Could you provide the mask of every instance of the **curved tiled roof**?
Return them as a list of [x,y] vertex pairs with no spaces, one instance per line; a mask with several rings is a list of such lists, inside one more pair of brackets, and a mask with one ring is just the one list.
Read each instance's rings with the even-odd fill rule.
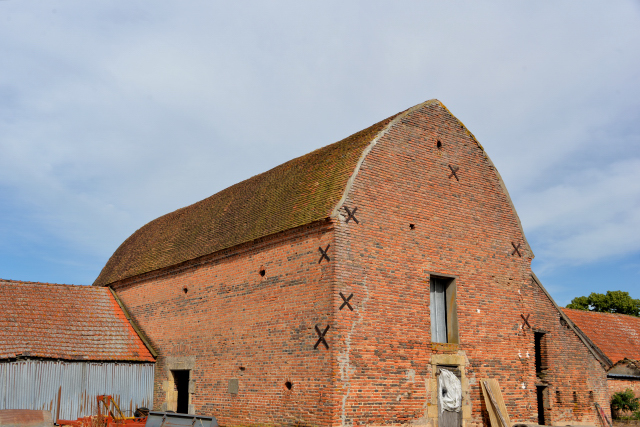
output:
[[65,285],[29,282],[9,281],[0,279],[0,301],[4,302],[0,317],[0,359],[12,359],[17,357],[46,358],[74,360],[154,362],[155,360],[128,320],[109,289],[86,286]]
[[[362,162],[371,148],[394,124],[423,107],[442,109],[455,118],[441,102],[434,99],[405,110],[349,137],[278,166],[268,171],[232,186],[206,199],[163,216],[145,225],[128,238],[113,254],[94,283],[97,286],[103,286],[145,273],[172,266],[269,235],[335,216]],[[497,178],[519,224],[525,244],[530,251],[517,214],[502,180],[494,167]],[[465,128],[470,137],[483,149],[472,134]]]
[[594,312],[563,308],[563,311],[571,320],[614,364],[617,362],[626,358],[636,360],[640,360],[640,317],[620,314]]
[[343,194],[346,185],[364,150],[391,121],[397,114],[342,140],[287,162],[268,171],[229,187],[206,199],[153,220],[135,232],[116,250],[101,272],[93,285],[102,286],[137,275],[177,264],[222,250],[245,242],[327,218]]

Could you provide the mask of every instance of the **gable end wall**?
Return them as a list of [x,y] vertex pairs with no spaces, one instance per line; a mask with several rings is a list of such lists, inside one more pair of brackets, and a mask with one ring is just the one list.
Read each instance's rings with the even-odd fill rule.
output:
[[[400,118],[367,154],[339,212],[336,228],[337,255],[336,286],[344,295],[353,294],[354,311],[335,310],[337,371],[336,383],[338,405],[333,425],[408,423],[437,426],[438,420],[436,373],[439,365],[459,368],[463,387],[462,425],[489,425],[479,382],[485,378],[498,379],[512,421],[537,423],[536,385],[545,385],[551,398],[545,411],[546,423],[599,423],[592,404],[597,400],[607,409],[605,371],[572,330],[562,325],[555,306],[532,280],[530,265],[533,255],[527,245],[517,217],[497,172],[473,137],[440,103],[428,103]],[[431,344],[429,279],[432,274],[455,278],[459,344]],[[523,326],[523,314],[535,330],[546,332],[546,368],[543,381],[535,375],[534,331]],[[345,207],[357,210],[358,223],[348,221]],[[512,243],[518,246],[522,257],[515,253]],[[454,168],[459,180],[452,174]]]

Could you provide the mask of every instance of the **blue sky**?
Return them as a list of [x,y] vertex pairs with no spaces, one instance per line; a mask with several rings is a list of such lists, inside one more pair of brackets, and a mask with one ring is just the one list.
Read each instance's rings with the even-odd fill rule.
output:
[[271,2],[63,1],[20,2],[0,1],[0,278],[90,285],[112,253],[133,231],[156,217],[202,199],[226,187],[317,148],[336,141],[393,114],[431,98],[440,99],[475,134],[497,166],[511,194],[536,257],[532,266],[558,303],[565,306],[574,296],[621,289],[640,299],[640,23],[639,1],[591,2],[375,2]]

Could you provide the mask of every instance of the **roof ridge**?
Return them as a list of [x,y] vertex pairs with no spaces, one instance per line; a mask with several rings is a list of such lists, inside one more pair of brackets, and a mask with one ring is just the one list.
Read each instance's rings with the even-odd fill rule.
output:
[[68,284],[60,283],[40,282],[26,281],[6,279],[0,279],[0,284],[13,284],[36,285],[56,286],[71,287],[92,287],[89,285],[84,285]]
[[562,307],[563,310],[570,310],[574,312],[591,314],[598,315],[605,315],[624,316],[629,318],[636,319],[640,322],[640,317],[623,313],[601,312],[591,310],[587,310],[575,309],[566,307]]

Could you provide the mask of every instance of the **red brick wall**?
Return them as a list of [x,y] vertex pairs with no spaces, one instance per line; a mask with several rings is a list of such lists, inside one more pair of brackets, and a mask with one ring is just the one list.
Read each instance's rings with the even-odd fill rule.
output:
[[532,326],[546,332],[544,339],[548,355],[546,376],[548,380],[549,402],[550,406],[548,414],[552,421],[558,422],[565,421],[577,421],[595,424],[600,422],[594,405],[597,401],[609,416],[608,392],[606,380],[606,372],[599,362],[587,352],[586,348],[566,322],[560,319],[559,313],[551,305],[548,298],[538,285],[532,282],[527,286],[523,286],[522,292],[530,296],[524,300],[529,309],[531,316],[529,320]]
[[616,379],[608,378],[607,382],[610,394],[613,395],[614,393],[627,391],[625,389],[632,389],[636,397],[640,397],[640,381],[636,380]]
[[[516,218],[493,167],[465,129],[441,105],[431,105],[411,114],[382,138],[366,158],[344,205],[357,210],[358,224],[341,219],[336,226],[337,259],[336,275],[337,288],[347,295],[353,293],[354,312],[337,309],[342,300],[335,294],[335,341],[338,364],[336,386],[338,406],[333,424],[376,424],[413,421],[428,423],[437,418],[434,402],[432,354],[456,355],[465,364],[463,386],[467,391],[462,404],[470,407],[470,413],[464,414],[466,425],[487,424],[479,383],[482,378],[493,378],[499,381],[512,421],[537,422],[535,357],[533,332],[527,328],[523,331],[521,314],[530,316],[531,327],[548,332],[548,384],[553,396],[547,416],[547,423],[569,420],[593,423],[597,421],[591,399],[606,402],[606,382],[603,370],[573,333],[560,324],[558,312],[540,289],[532,283],[530,267],[531,258]],[[456,276],[460,345],[444,346],[430,344],[429,272]],[[512,242],[520,246],[521,257],[514,253]],[[555,402],[555,389],[561,390],[560,403]],[[457,181],[449,166],[459,167]],[[443,148],[436,148],[439,139]]]
[[[178,361],[177,367],[190,368],[189,363],[195,361],[192,373],[195,383],[191,402],[197,414],[215,415],[221,425],[303,423],[327,425],[331,415],[331,353],[321,345],[318,350],[313,349],[317,336],[313,325],[325,326],[330,323],[331,279],[333,264],[324,261],[319,264],[320,254],[317,247],[332,243],[330,224],[321,224],[281,234],[256,245],[249,245],[211,259],[202,264],[158,276],[149,275],[136,283],[125,283],[117,286],[117,293],[160,354],[157,362],[154,395],[154,408],[160,411],[166,396],[167,367],[170,360]],[[239,380],[239,394],[231,395],[228,391],[228,381],[231,377]],[[285,381],[293,383],[292,390],[286,390]],[[258,275],[261,268],[266,269],[265,277]],[[326,339],[331,344],[331,330]],[[331,258],[333,250],[333,243],[328,253]]]

